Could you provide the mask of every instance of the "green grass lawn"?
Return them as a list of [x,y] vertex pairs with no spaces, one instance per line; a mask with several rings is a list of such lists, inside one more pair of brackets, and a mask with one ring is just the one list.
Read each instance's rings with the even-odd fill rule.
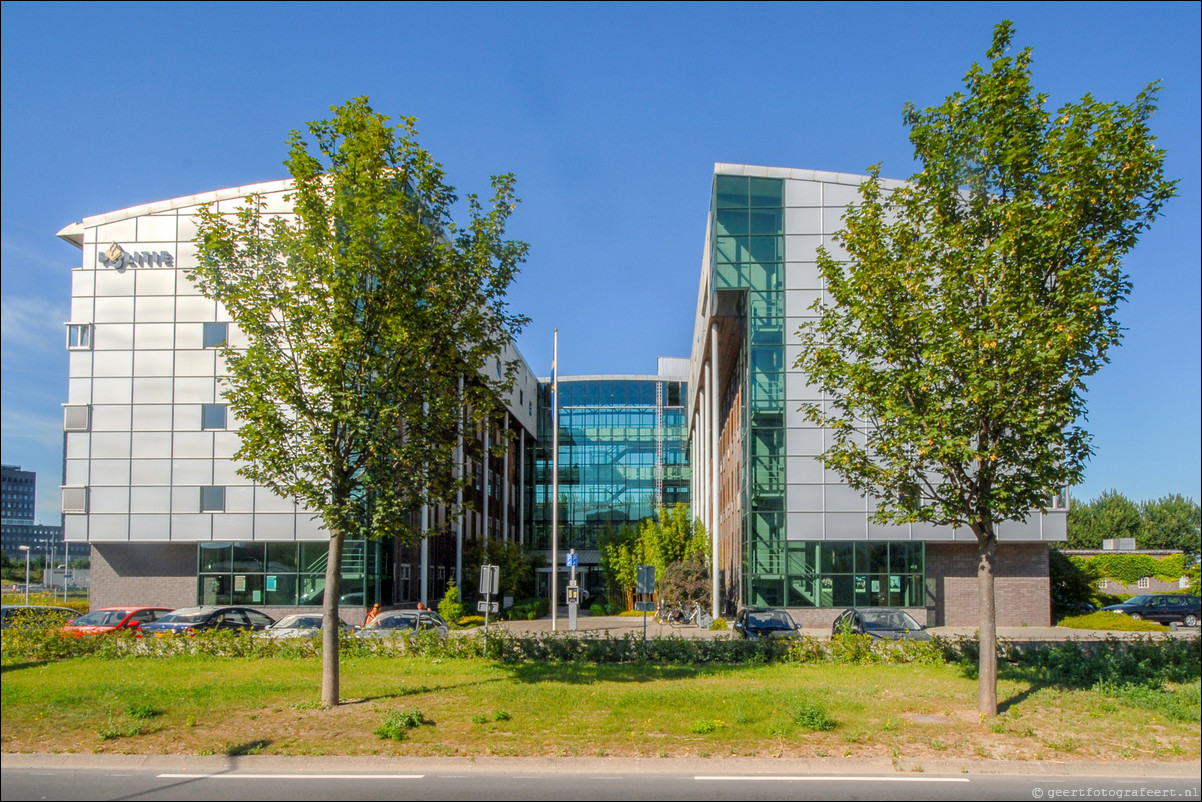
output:
[[3,665],[1,747],[5,752],[93,752],[167,754],[642,756],[883,757],[935,760],[1005,759],[1046,760],[1200,759],[1199,682],[1139,693],[1110,688],[1065,689],[1004,671],[998,692],[1004,714],[988,721],[976,714],[976,681],[957,665],[862,665],[802,664],[667,666],[537,662],[505,665],[485,658],[355,657],[342,662],[342,705],[330,711],[319,707],[320,664],[316,659],[240,659],[190,655],[158,658],[76,657],[53,662],[9,663]]

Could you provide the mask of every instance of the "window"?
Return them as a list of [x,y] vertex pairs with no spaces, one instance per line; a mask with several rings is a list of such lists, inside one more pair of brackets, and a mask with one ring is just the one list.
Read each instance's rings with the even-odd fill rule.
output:
[[62,513],[87,513],[88,509],[88,487],[64,487],[61,489],[62,503]]
[[200,488],[200,512],[224,512],[225,506],[225,486],[207,486]]
[[1137,586],[1141,589],[1150,589],[1150,585],[1151,577],[1143,577],[1138,580]]
[[92,323],[67,323],[67,349],[84,350],[91,349],[92,345]]
[[87,431],[90,427],[90,405],[64,405],[64,431]]
[[1104,590],[1108,588],[1108,579],[1104,578],[1097,581],[1097,589]]
[[203,324],[203,348],[214,348],[226,345],[228,338],[228,323],[221,322],[221,323],[207,322]]
[[225,429],[227,425],[227,406],[223,404],[204,404],[202,407],[202,429]]

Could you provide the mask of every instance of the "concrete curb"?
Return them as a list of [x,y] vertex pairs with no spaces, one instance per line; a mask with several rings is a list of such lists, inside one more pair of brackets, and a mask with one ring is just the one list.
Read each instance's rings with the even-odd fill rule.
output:
[[787,774],[816,776],[857,774],[880,776],[915,773],[935,775],[1025,775],[1079,777],[1197,778],[1202,771],[1202,762],[1106,761],[1061,762],[1057,761],[948,760],[925,761],[902,758],[895,762],[884,758],[860,759],[819,758],[815,759],[717,758],[652,758],[632,757],[596,758],[533,757],[525,758],[486,757],[282,756],[113,755],[86,753],[3,753],[3,768],[48,769],[132,769],[175,771],[220,772],[282,770],[304,774],[339,772],[356,773],[453,771],[461,773],[479,769],[530,772],[624,773],[679,772],[712,775],[740,775]]

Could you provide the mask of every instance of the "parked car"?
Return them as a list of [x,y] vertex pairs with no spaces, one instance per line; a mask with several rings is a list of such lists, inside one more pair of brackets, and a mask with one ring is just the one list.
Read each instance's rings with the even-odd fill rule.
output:
[[1191,627],[1198,626],[1202,607],[1202,597],[1184,594],[1148,594],[1136,596],[1119,604],[1103,607],[1101,611],[1122,613],[1134,619],[1145,619],[1167,625],[1176,622]]
[[798,637],[801,633],[788,612],[782,609],[762,608],[744,608],[737,613],[733,628],[736,633],[745,639],[776,638],[789,638]]
[[844,609],[832,624],[832,635],[836,636],[847,632],[866,635],[874,639],[887,640],[906,640],[929,641],[932,637],[914,618],[904,611],[896,608],[865,607]]
[[63,628],[63,632],[78,637],[86,635],[101,634],[124,630],[138,630],[143,624],[150,623],[171,612],[171,608],[157,607],[120,606],[101,608],[70,620]]
[[178,634],[193,634],[198,631],[217,629],[234,630],[264,630],[275,621],[260,611],[249,608],[233,606],[200,606],[179,609],[160,618],[154,622],[142,625],[140,632],[143,637],[168,637]]
[[[285,616],[261,632],[262,635],[275,638],[306,637],[319,637],[322,631],[323,619],[323,613],[299,613]],[[349,629],[349,625],[339,618],[339,629]]]
[[399,610],[384,612],[363,627],[356,630],[354,634],[361,637],[383,637],[398,636],[406,632],[416,632],[435,631],[441,639],[447,637],[450,628],[437,612],[430,610]]
[[80,615],[78,610],[63,607],[40,605],[21,605],[0,605],[0,629],[19,628],[57,628]]

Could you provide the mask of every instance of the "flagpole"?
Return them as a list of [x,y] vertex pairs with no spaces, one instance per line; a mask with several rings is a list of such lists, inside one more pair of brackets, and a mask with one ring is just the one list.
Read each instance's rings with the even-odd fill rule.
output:
[[552,371],[552,426],[553,430],[552,459],[552,542],[551,565],[551,598],[552,632],[557,630],[558,593],[558,471],[559,449],[558,398],[558,372],[557,368],[558,350],[558,328],[554,332],[554,341]]

